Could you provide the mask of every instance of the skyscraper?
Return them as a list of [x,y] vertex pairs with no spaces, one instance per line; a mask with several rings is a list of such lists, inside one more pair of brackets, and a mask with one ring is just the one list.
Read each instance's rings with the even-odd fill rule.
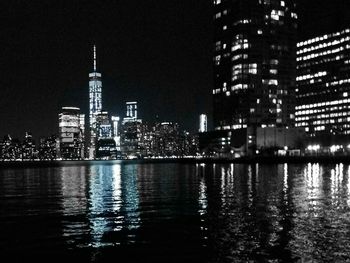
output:
[[[350,28],[327,34],[323,34],[300,42],[297,46],[298,50],[297,67],[298,74],[296,96],[297,96],[296,119],[296,126],[305,128],[311,137],[330,135],[334,138],[338,137],[344,142],[344,138],[350,134],[350,57],[349,53],[350,49]],[[323,138],[322,142],[326,142]]]
[[294,125],[296,63],[297,19],[294,0],[214,0],[214,27],[215,31],[214,42],[214,87],[213,91],[214,111],[214,130],[233,130],[251,127],[285,127]]
[[207,115],[205,114],[201,114],[199,118],[199,132],[201,133],[203,132],[207,132]]
[[80,159],[84,157],[83,153],[84,149],[83,144],[83,132],[80,121],[83,121],[82,116],[80,113],[80,109],[75,107],[63,107],[62,111],[59,115],[59,130],[60,154],[61,158],[66,159]]
[[89,158],[91,159],[95,158],[96,143],[97,129],[96,116],[101,112],[102,108],[102,82],[101,80],[102,74],[97,72],[96,59],[96,47],[94,44],[93,51],[93,72],[89,74],[89,121],[90,131]]
[[126,117],[133,118],[133,119],[137,119],[137,102],[126,102],[127,111],[126,113]]

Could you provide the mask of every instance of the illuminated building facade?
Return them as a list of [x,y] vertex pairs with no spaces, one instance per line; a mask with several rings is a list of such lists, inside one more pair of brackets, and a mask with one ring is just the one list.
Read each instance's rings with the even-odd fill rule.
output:
[[43,160],[54,160],[60,155],[59,151],[60,147],[60,139],[56,136],[55,135],[48,137],[44,137],[40,138],[39,142],[38,153],[38,159]]
[[214,0],[214,66],[214,87],[213,92],[214,112],[214,130],[233,130],[251,127],[285,127],[294,125],[296,62],[297,24],[297,16],[294,1],[290,0]]
[[117,150],[116,145],[116,143],[113,137],[113,128],[112,123],[110,119],[110,117],[107,111],[102,111],[96,115],[97,138],[96,148],[95,153],[96,151],[95,158],[98,159],[116,159]]
[[122,153],[128,156],[139,156],[140,154],[140,147],[143,127],[142,120],[138,119],[130,119],[130,117],[127,117],[123,119],[121,130],[120,139],[120,148],[122,152]]
[[137,102],[133,101],[134,102],[126,102],[126,116],[127,117],[123,118],[121,129],[120,138],[120,148],[123,154],[130,156],[140,156],[141,154],[142,143],[141,142],[143,131],[145,127],[142,123],[142,120],[137,118],[138,116],[138,111]]
[[63,107],[62,111],[59,115],[59,141],[60,157],[63,159],[80,159],[84,157],[83,150],[84,152],[83,141],[83,132],[80,124],[81,118],[80,109],[75,107]]
[[127,111],[126,113],[126,117],[130,118],[137,119],[137,102],[126,102]]
[[326,135],[336,136],[350,134],[350,28],[340,31],[315,37],[298,43],[297,48],[297,84],[296,95],[297,99],[296,114],[296,126],[304,128],[311,137]]
[[120,131],[119,133],[120,126],[119,128],[120,117],[118,116],[112,116],[111,118],[113,125],[113,137],[116,143],[117,149],[118,150],[120,151]]
[[35,157],[35,145],[32,134],[30,132],[26,132],[25,134],[25,138],[22,144],[22,159],[25,160],[33,160]]
[[97,136],[97,126],[96,119],[97,115],[101,112],[102,108],[102,82],[101,78],[102,74],[97,72],[96,63],[96,46],[94,46],[93,55],[94,61],[94,65],[93,72],[89,74],[89,123],[90,131],[89,158],[94,160],[95,155]]
[[100,139],[108,138],[112,138],[112,133],[113,133],[112,129],[112,125],[110,120],[109,117],[108,112],[104,111],[102,111],[96,115],[97,134],[97,138]]
[[203,132],[207,132],[207,115],[205,114],[201,114],[199,118],[199,132],[201,133]]
[[156,156],[170,156],[174,155],[178,156],[181,154],[179,125],[177,123],[171,122],[164,122],[160,123],[157,123],[155,126],[154,140],[153,149],[153,154]]
[[85,145],[86,141],[85,126],[85,114],[80,114],[79,117],[79,122],[81,134],[81,139],[83,143],[82,144],[81,157],[84,158],[87,156],[86,153],[86,149]]

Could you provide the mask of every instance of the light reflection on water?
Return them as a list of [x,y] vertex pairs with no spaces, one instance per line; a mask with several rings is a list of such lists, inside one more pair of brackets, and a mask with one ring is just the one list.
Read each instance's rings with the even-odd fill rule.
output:
[[199,164],[99,164],[51,168],[0,170],[0,207],[7,207],[0,215],[0,246],[10,251],[32,251],[44,246],[49,251],[60,251],[67,249],[74,251],[93,251],[87,260],[93,262],[101,261],[105,254],[111,255],[134,254],[137,259],[146,259],[150,257],[164,261],[170,258],[176,262],[184,261],[197,262],[264,262],[333,261],[342,262],[350,259],[350,166],[345,164],[329,165],[312,164],[298,165],[283,164],[279,165]]

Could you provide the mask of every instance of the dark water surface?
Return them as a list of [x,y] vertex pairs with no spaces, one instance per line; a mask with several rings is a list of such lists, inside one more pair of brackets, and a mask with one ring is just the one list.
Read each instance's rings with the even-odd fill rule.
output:
[[0,240],[1,262],[51,262],[55,261],[96,262],[350,262],[350,165],[321,165],[317,164],[291,165],[201,164],[124,164],[99,162],[52,168],[0,169]]

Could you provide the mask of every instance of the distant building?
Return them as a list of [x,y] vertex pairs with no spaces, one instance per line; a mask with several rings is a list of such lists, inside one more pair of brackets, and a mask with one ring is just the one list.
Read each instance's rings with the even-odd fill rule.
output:
[[111,118],[113,125],[113,137],[116,143],[117,150],[120,151],[120,117],[118,116],[112,116]]
[[251,127],[281,127],[294,126],[296,61],[297,25],[296,5],[293,0],[278,0],[260,1],[242,0],[228,1],[214,0],[214,55],[213,59],[214,69],[214,87],[213,91],[214,109],[214,130],[233,130]]
[[113,137],[113,129],[108,112],[104,111],[103,111],[96,115],[97,135],[97,137],[98,139],[111,138]]
[[153,154],[156,156],[177,156],[181,155],[180,140],[180,133],[178,124],[173,122],[161,122],[163,123],[158,123],[155,125],[155,129],[153,149]]
[[127,111],[126,113],[126,117],[129,118],[137,119],[138,118],[137,111],[137,102],[126,102]]
[[96,146],[96,151],[95,158],[98,159],[116,159],[117,155],[117,152],[116,143],[113,137],[113,127],[108,112],[104,111],[102,111],[96,115],[96,127],[97,131]]
[[143,127],[142,120],[128,117],[126,117],[123,121],[121,129],[120,139],[121,141],[120,147],[122,154],[126,155],[127,156],[140,156],[141,154],[140,150],[140,146],[142,135],[141,130],[142,132]]
[[12,138],[10,135],[6,135],[4,138],[2,143],[0,144],[1,148],[1,154],[0,159],[3,160],[9,160],[13,161],[18,160],[22,160],[22,152],[20,140]]
[[314,142],[321,142],[329,145],[334,144],[348,144],[350,141],[348,137],[350,133],[350,34],[350,27],[341,31],[322,35],[299,42],[297,46],[297,85],[296,94],[297,98],[296,115],[296,126],[305,129]]
[[52,136],[45,138],[47,137],[40,138],[38,150],[38,158],[41,160],[55,160],[60,154],[60,139],[56,137],[58,136],[52,135]]
[[93,62],[94,60],[93,72],[89,74],[89,129],[90,127],[89,136],[89,158],[94,160],[95,156],[97,137],[97,127],[96,118],[98,114],[102,111],[102,82],[101,78],[102,74],[97,72],[96,61],[96,47],[94,44],[93,51]]
[[22,147],[22,159],[25,160],[31,160],[35,159],[36,149],[35,150],[35,145],[32,134],[30,132],[26,132],[24,142],[23,140]]
[[205,114],[201,114],[199,118],[199,132],[201,133],[203,132],[207,132],[207,115]]
[[63,107],[62,111],[59,115],[59,141],[60,157],[63,159],[82,159],[84,156],[84,149],[83,132],[80,122],[82,117],[80,113],[80,109],[75,107]]
[[141,140],[142,140],[145,127],[143,124],[141,119],[138,119],[138,111],[137,102],[133,101],[134,102],[126,102],[126,117],[122,121],[120,132],[120,150],[124,156],[135,157],[139,157],[144,154],[141,152],[143,151],[142,144]]
[[85,123],[85,114],[80,114],[79,117],[79,122],[81,134],[81,138],[82,142],[83,142],[81,148],[82,146],[81,153],[81,157],[84,158],[89,155],[88,154],[86,151],[86,140]]

